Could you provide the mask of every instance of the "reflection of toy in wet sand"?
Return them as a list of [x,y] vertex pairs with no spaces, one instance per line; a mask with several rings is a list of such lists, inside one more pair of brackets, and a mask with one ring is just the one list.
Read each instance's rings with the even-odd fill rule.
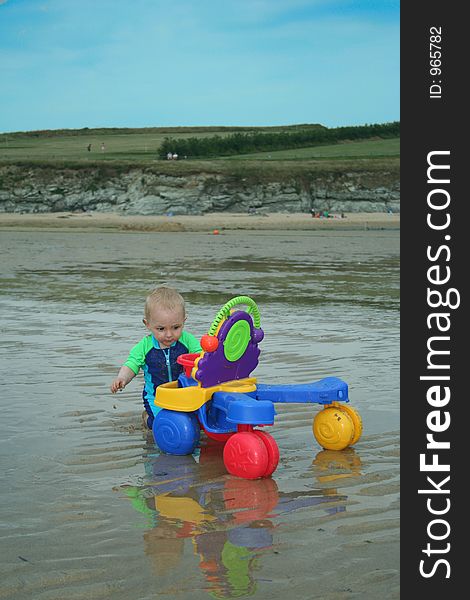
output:
[[353,477],[360,477],[362,474],[361,470],[362,462],[360,458],[351,447],[339,452],[327,450],[323,450],[318,453],[312,463],[315,468],[317,480],[321,483],[336,482],[341,479],[349,479]]
[[220,477],[224,470],[222,459],[223,447],[209,440],[201,446],[198,465],[193,456],[168,456],[164,454],[152,457],[145,462],[149,483],[145,486],[124,488],[134,507],[145,515],[151,528],[144,533],[145,553],[152,561],[160,577],[179,567],[185,554],[185,540],[190,540],[209,593],[218,598],[233,598],[253,594],[256,590],[256,574],[262,554],[275,548],[276,519],[282,519],[288,514],[310,506],[318,506],[323,514],[333,515],[345,511],[347,496],[337,494],[335,489],[281,492],[272,477],[254,480]]
[[[250,376],[257,365],[260,352],[258,346],[265,336],[260,324],[260,314],[256,303],[248,296],[238,296],[226,303],[217,314],[207,334],[201,337],[202,353],[181,355],[177,360],[185,369],[177,381],[166,383],[157,387],[155,402],[162,409],[154,420],[153,433],[156,443],[164,453],[178,455],[191,454],[199,442],[201,428],[213,439],[224,443],[224,463],[229,473],[247,479],[269,477],[276,469],[279,459],[279,449],[272,435],[253,427],[273,424],[275,415],[274,403],[317,403],[325,407],[314,417],[313,432],[319,444],[328,450],[341,450],[356,443],[362,433],[362,424],[358,413],[348,405],[348,385],[339,378],[329,377],[307,384],[274,385],[258,384],[256,378]],[[247,310],[233,310],[242,305],[248,306]]]

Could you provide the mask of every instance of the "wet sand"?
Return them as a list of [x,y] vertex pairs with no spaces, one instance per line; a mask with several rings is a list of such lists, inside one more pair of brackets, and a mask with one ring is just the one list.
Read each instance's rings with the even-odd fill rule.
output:
[[383,230],[400,229],[400,214],[372,213],[346,213],[344,218],[334,212],[330,218],[313,218],[310,214],[300,213],[271,213],[266,215],[239,213],[210,213],[196,216],[190,215],[171,216],[137,215],[122,215],[115,213],[68,213],[28,214],[6,213],[0,214],[0,229],[14,229],[21,230],[33,228],[47,229],[70,229],[79,230],[135,231],[194,232],[220,230],[313,230],[317,231],[344,230]]
[[[399,600],[399,550],[398,251],[399,231],[337,231],[310,235],[305,231],[226,231],[222,237],[195,233],[122,231],[122,225],[134,217],[96,216],[101,224],[108,222],[119,229],[75,230],[7,229],[2,219],[1,359],[6,373],[0,396],[2,455],[4,464],[0,518],[0,599],[17,600],[129,600],[209,600],[213,598],[296,598],[303,600]],[[330,376],[344,377],[350,387],[351,402],[364,419],[364,434],[354,447],[340,452],[322,450],[312,436],[312,419],[319,406],[279,405],[275,425],[269,429],[280,447],[280,465],[270,480],[242,481],[226,474],[220,449],[205,438],[195,456],[171,457],[161,454],[141,424],[141,377],[116,396],[109,393],[109,383],[132,344],[143,335],[141,301],[146,289],[160,277],[179,288],[188,302],[188,330],[199,336],[206,331],[220,305],[235,293],[249,293],[260,305],[265,336],[260,363],[255,373],[260,383],[307,382]],[[56,214],[53,223],[95,222],[95,216],[72,216],[62,219]],[[18,222],[45,222],[50,216],[18,215]],[[309,224],[316,221],[308,215],[289,216]],[[244,217],[254,223],[269,217]]]

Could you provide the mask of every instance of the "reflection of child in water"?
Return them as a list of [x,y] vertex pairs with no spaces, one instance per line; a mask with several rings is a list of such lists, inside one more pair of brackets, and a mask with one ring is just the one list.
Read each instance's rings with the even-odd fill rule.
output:
[[110,388],[112,393],[123,390],[127,385],[142,369],[144,373],[143,401],[146,412],[146,422],[148,427],[152,428],[154,417],[161,410],[154,405],[155,392],[157,387],[163,383],[176,380],[184,368],[176,362],[177,357],[183,354],[201,352],[199,341],[194,336],[183,329],[186,316],[184,299],[177,291],[170,287],[162,286],[153,290],[147,297],[145,303],[143,322],[150,334],[145,337],[132,348],[126,361],[111,384]]

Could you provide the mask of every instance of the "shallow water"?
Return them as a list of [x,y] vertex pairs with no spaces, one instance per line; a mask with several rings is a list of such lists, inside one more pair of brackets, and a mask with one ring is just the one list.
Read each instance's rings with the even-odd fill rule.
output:
[[[218,236],[201,233],[94,233],[92,232],[0,232],[2,255],[0,305],[2,376],[0,391],[1,412],[0,598],[47,600],[111,598],[117,600],[235,598],[398,598],[399,540],[399,233],[391,231],[335,232],[225,232]],[[158,282],[177,286],[188,302],[187,329],[198,336],[204,334],[221,305],[234,295],[251,295],[260,307],[264,334],[260,364],[254,374],[261,383],[301,383],[335,375],[349,382],[351,403],[363,416],[364,435],[354,448],[339,452],[321,450],[312,435],[311,424],[317,405],[282,405],[271,432],[280,446],[281,461],[271,480],[245,481],[226,475],[219,445],[205,441],[192,457],[163,456],[141,426],[141,379],[137,379],[115,397],[108,392],[109,383],[132,345],[146,333],[141,322],[145,292]]]

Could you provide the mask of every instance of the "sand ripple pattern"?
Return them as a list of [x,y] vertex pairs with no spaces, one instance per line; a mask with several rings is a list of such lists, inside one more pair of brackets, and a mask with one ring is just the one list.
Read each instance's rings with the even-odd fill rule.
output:
[[[244,232],[212,236],[202,233],[14,233],[2,233],[2,284],[0,294],[1,357],[5,375],[0,382],[2,472],[0,514],[0,600],[123,600],[293,597],[325,600],[399,598],[398,234],[393,232],[268,233]],[[108,384],[131,345],[143,335],[141,307],[145,291],[156,282],[166,282],[178,286],[188,299],[188,330],[203,334],[223,301],[241,293],[254,296],[260,305],[265,336],[261,362],[255,374],[260,382],[301,383],[336,374],[349,382],[351,402],[362,414],[365,433],[355,447],[338,453],[321,449],[312,437],[312,420],[319,407],[298,404],[278,406],[277,422],[270,430],[280,446],[281,460],[273,479],[246,481],[226,475],[220,445],[204,438],[194,456],[170,457],[160,453],[141,423],[140,377],[115,397],[108,392]]]

